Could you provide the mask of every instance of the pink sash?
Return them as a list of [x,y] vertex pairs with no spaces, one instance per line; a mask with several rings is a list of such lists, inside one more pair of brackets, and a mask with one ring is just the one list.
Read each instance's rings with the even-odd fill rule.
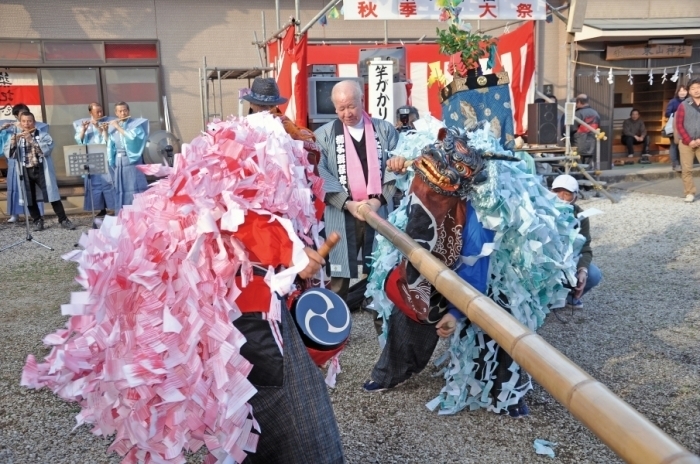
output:
[[370,195],[377,195],[382,193],[380,165],[379,165],[377,147],[373,127],[370,116],[365,112],[363,113],[364,129],[364,137],[365,141],[368,172],[368,181],[366,184],[361,162],[354,146],[353,140],[350,135],[346,126],[343,125],[344,131],[346,159],[348,183],[353,201],[360,201],[367,200]]

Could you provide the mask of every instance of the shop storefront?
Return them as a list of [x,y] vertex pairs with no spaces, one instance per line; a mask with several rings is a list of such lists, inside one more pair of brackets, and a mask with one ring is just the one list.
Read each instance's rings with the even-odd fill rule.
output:
[[[583,34],[577,34],[577,53],[575,57],[575,93],[586,93],[589,97],[591,106],[601,115],[601,129],[608,134],[608,140],[601,143],[601,162],[603,169],[611,169],[614,158],[627,158],[627,152],[621,141],[622,124],[633,108],[639,110],[641,118],[645,123],[650,140],[650,153],[659,161],[666,161],[670,140],[661,133],[667,119],[664,115],[667,104],[675,95],[676,89],[693,75],[700,77],[700,29],[694,29],[682,19],[667,20],[657,22],[645,21],[646,30],[638,31],[640,22],[635,20],[601,20],[588,22]],[[636,159],[641,152],[639,147],[636,152]]]

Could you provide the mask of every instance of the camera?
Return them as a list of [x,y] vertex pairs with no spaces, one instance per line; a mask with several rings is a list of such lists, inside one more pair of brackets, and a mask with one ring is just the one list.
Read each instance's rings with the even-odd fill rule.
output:
[[414,129],[410,121],[410,117],[412,113],[416,113],[415,114],[417,118],[417,112],[418,111],[408,106],[404,106],[397,109],[397,114],[398,118],[401,123],[401,127],[397,129],[399,132],[408,131]]

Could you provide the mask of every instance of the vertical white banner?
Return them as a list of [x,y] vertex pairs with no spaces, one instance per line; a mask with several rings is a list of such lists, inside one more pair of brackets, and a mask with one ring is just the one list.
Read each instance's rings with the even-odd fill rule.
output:
[[393,61],[382,61],[378,59],[371,61],[368,67],[368,111],[371,116],[379,119],[383,119],[394,124],[395,120],[393,94]]

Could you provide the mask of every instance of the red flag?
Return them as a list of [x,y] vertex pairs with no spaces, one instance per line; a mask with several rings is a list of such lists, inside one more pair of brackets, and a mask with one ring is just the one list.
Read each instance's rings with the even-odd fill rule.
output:
[[527,103],[533,101],[534,91],[533,80],[535,68],[534,25],[534,21],[527,21],[522,26],[512,32],[500,36],[497,47],[498,55],[498,63],[493,72],[507,71],[510,77],[514,120],[516,134],[524,134],[527,129]]
[[308,85],[306,67],[307,69],[307,58],[308,36],[305,32],[295,47],[294,54],[294,62],[296,66],[297,73],[294,77],[294,92],[293,96],[295,109],[294,117],[289,117],[294,120],[298,127],[307,127],[307,119]]
[[277,82],[281,95],[289,99],[287,103],[279,106],[280,111],[298,126],[307,127],[307,99],[308,85],[306,75],[307,57],[308,37],[306,32],[297,43],[295,39],[295,31],[294,26],[289,26],[282,41],[281,54],[276,60],[277,68]]
[[[280,53],[276,60],[277,73],[276,80],[282,97],[290,98],[293,90],[292,83],[292,67],[294,48],[294,43],[295,29],[294,25],[290,25],[287,30],[283,39]],[[280,110],[284,115],[290,103],[290,101],[282,105],[279,105]],[[269,48],[276,48],[276,43]]]

